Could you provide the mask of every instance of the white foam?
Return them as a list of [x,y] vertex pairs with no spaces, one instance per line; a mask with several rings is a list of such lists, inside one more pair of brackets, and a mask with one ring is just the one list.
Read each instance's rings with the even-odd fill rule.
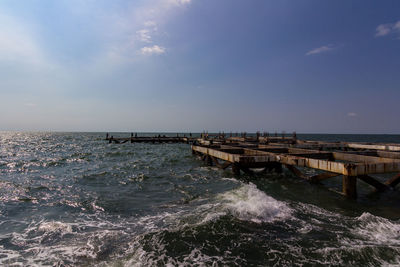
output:
[[252,221],[257,223],[266,222],[271,222],[277,220],[285,220],[291,216],[292,211],[286,204],[267,195],[262,190],[257,189],[256,185],[250,183],[248,184],[243,184],[242,186],[235,190],[230,191],[221,195],[222,199],[225,200],[225,206],[230,212],[232,214],[242,220]]
[[44,222],[39,225],[38,228],[39,231],[50,232],[54,232],[59,231],[63,233],[70,233],[72,232],[72,228],[70,224],[54,221],[49,221],[51,222]]
[[400,224],[392,222],[389,220],[381,217],[375,216],[367,212],[358,217],[357,220],[361,223],[355,230],[356,234],[363,238],[364,238],[372,242],[377,244],[388,245],[396,245],[396,246],[400,245]]

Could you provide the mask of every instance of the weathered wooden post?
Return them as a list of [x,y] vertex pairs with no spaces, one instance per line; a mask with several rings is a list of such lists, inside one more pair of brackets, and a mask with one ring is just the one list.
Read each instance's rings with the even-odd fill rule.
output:
[[274,169],[276,173],[281,173],[283,172],[282,168],[282,164],[278,162],[277,161],[274,165]]
[[211,157],[212,156],[207,155],[206,158],[206,163],[208,166],[212,166],[213,165],[213,161]]
[[131,135],[130,142],[133,143],[133,133],[131,133]]
[[352,199],[356,199],[357,197],[357,178],[358,177],[354,176],[343,175],[343,179],[342,186],[343,194],[347,197]]
[[232,172],[236,175],[240,175],[240,167],[239,163],[235,162],[232,164]]
[[109,133],[106,133],[106,140],[110,139],[109,138]]

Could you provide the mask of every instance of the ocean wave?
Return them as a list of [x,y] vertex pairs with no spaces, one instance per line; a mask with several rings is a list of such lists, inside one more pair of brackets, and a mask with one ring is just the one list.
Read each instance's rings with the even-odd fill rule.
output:
[[375,244],[398,246],[400,247],[400,222],[393,222],[385,218],[373,215],[367,212],[366,212],[357,218],[359,225],[354,229],[354,233],[360,237],[360,238],[365,239]]
[[237,189],[225,193],[220,196],[224,203],[225,208],[233,215],[242,220],[248,220],[256,223],[267,222],[272,222],[276,220],[284,220],[290,218],[292,213],[292,209],[288,205],[269,196],[257,188],[255,184],[251,183],[248,184],[244,184]]

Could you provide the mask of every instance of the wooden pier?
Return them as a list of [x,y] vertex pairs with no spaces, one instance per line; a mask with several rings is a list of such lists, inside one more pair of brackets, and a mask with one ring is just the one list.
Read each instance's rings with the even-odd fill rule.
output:
[[[242,172],[252,174],[256,171],[269,171],[282,172],[283,167],[290,171],[296,176],[304,179],[310,182],[315,183],[338,176],[342,176],[342,192],[347,198],[357,198],[357,182],[361,181],[368,184],[378,191],[393,190],[400,181],[400,144],[389,144],[342,142],[305,141],[297,139],[295,134],[291,136],[268,136],[259,134],[249,137],[243,132],[241,135],[233,135],[227,136],[223,134],[214,135],[202,134],[200,138],[186,137],[141,137],[119,138],[107,137],[110,143],[139,142],[173,142],[192,143],[192,153],[199,156],[209,165],[214,165],[223,169],[231,168],[234,174],[238,175]],[[318,173],[309,176],[304,173],[305,169],[313,169]],[[385,181],[378,175],[391,173],[392,177]]]
[[107,133],[105,141],[106,140],[110,143],[114,143],[118,144],[130,142],[131,143],[186,143],[188,144],[193,142],[198,139],[197,138],[183,136],[179,136],[179,133],[175,136],[167,136],[163,135],[147,136],[138,137],[137,135],[132,133],[130,137],[117,137],[111,136]]

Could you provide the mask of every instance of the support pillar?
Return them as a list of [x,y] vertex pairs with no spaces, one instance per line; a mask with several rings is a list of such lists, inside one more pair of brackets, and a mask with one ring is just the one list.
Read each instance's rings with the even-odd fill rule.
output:
[[211,156],[207,155],[206,158],[206,163],[208,166],[212,166],[213,164],[213,162]]
[[240,167],[239,163],[236,162],[232,164],[232,172],[236,175],[240,175]]
[[276,162],[273,167],[273,169],[274,169],[276,173],[282,173],[282,164],[278,162]]
[[347,197],[352,199],[356,199],[357,197],[357,177],[355,176],[351,176],[343,175],[343,179],[342,186],[343,194]]

